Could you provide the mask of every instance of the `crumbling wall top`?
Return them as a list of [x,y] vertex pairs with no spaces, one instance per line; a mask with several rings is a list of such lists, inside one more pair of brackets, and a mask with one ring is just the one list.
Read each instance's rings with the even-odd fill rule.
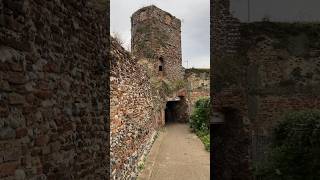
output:
[[176,28],[180,30],[181,24],[181,20],[167,12],[159,8],[154,5],[150,5],[142,8],[138,10],[134,13],[133,14],[131,18],[132,20],[132,25],[134,25],[137,23],[142,22],[147,20],[156,19],[160,22],[171,26]]

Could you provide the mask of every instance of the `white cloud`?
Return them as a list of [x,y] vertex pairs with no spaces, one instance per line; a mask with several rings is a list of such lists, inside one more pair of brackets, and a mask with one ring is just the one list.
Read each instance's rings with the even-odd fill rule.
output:
[[182,20],[182,48],[183,64],[186,68],[186,61],[188,61],[189,67],[210,68],[210,9],[209,0],[111,0],[110,5],[111,17],[111,32],[117,32],[121,37],[124,42],[124,46],[126,47],[130,46],[131,38],[131,25],[130,18],[133,13],[142,7],[153,4]]

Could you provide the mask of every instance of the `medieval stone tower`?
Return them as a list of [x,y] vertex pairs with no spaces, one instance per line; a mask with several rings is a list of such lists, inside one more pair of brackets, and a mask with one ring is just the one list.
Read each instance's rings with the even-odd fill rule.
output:
[[160,76],[162,76],[171,81],[182,79],[183,75],[182,61],[181,48],[181,21],[167,12],[160,9],[153,5],[151,5],[140,9],[133,14],[131,18],[132,27],[131,31],[132,35],[131,47],[133,55],[139,58],[146,58],[153,63],[155,68],[158,72]]

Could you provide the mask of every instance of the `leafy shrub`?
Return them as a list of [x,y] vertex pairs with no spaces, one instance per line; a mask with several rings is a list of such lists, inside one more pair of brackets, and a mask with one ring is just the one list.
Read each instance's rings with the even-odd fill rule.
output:
[[190,122],[191,128],[195,129],[193,130],[208,131],[208,126],[210,111],[210,102],[209,98],[201,98],[203,99],[199,99],[195,104],[195,107],[193,112],[190,118]]
[[293,112],[286,115],[280,123],[278,124],[273,133],[273,139],[269,154],[268,161],[261,165],[256,172],[258,176],[264,177],[264,179],[281,180],[287,179],[294,180],[315,180],[320,178],[320,111],[316,110],[309,110],[307,111]]
[[205,147],[206,150],[209,151],[210,151],[210,133],[207,131],[196,131],[197,136],[198,136],[203,143]]
[[195,107],[193,112],[190,118],[190,124],[191,128],[195,131],[197,135],[205,145],[205,148],[208,152],[210,149],[210,133],[208,123],[209,125],[210,109],[210,102],[209,98],[202,98],[204,99],[200,99],[195,103]]

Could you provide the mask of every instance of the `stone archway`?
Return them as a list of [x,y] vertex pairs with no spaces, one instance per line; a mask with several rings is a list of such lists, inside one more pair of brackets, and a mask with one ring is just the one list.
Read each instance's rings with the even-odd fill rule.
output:
[[172,123],[177,122],[184,123],[188,122],[189,115],[188,110],[189,109],[188,104],[185,97],[184,96],[180,96],[175,99],[177,100],[172,100],[167,102],[166,104],[165,113],[165,123]]

